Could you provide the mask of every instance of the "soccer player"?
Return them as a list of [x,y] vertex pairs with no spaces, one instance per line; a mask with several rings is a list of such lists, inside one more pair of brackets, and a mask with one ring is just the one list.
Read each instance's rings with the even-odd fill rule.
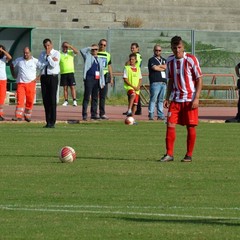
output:
[[185,162],[191,162],[196,138],[196,130],[195,128],[198,124],[198,113],[199,99],[202,86],[202,73],[199,64],[198,59],[193,55],[186,53],[184,49],[184,44],[182,39],[180,36],[176,36],[171,39],[171,47],[173,54],[167,60],[167,73],[168,81],[166,98],[164,101],[164,107],[168,109],[167,123],[166,140],[166,154],[159,160],[162,162],[166,162],[173,161],[174,144],[176,136],[176,124],[185,125],[187,128],[187,149],[185,157],[180,161]]
[[139,98],[140,88],[142,81],[142,77],[140,67],[136,66],[137,58],[137,57],[136,53],[133,53],[129,55],[129,65],[126,65],[124,69],[124,74],[123,78],[124,82],[124,87],[127,92],[128,98],[128,107],[127,116],[134,116],[137,106]]
[[[133,44],[132,42],[130,47],[131,53],[135,53],[137,58],[137,60],[135,64],[137,68],[138,67],[141,68],[142,62],[142,57],[139,51],[140,49],[139,44],[135,42]],[[142,113],[142,109],[140,96],[139,95],[138,100],[137,109],[135,113],[137,115],[141,115]],[[129,65],[130,64],[129,59],[125,64],[125,65]],[[128,111],[127,111],[123,113],[123,115],[127,115]]]

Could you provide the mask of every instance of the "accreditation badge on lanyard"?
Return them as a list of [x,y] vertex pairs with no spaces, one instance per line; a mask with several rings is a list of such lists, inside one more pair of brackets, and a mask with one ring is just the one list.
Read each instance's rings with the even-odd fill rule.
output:
[[99,80],[100,78],[99,64],[98,60],[97,59],[96,57],[94,60],[97,66],[97,70],[95,72],[95,80]]
[[95,80],[99,80],[100,78],[100,72],[99,71],[95,71]]
[[[159,60],[156,56],[155,58],[159,63],[159,65],[165,64],[162,59]],[[165,71],[161,71],[160,73],[161,73],[162,78],[166,78],[166,74]]]

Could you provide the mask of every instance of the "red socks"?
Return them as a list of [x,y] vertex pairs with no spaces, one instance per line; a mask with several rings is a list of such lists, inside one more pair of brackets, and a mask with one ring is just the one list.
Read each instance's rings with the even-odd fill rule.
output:
[[195,127],[187,127],[187,154],[185,155],[190,156],[192,156],[193,151],[196,139],[196,131]]
[[172,156],[173,156],[174,144],[176,137],[176,132],[175,127],[167,127],[166,137],[166,141],[167,155]]
[[[166,144],[167,152],[166,154],[170,156],[173,156],[174,146],[175,141],[176,137],[176,131],[174,127],[167,127],[166,138]],[[187,127],[187,156],[192,156],[193,150],[195,145],[196,137],[196,131],[195,127]]]

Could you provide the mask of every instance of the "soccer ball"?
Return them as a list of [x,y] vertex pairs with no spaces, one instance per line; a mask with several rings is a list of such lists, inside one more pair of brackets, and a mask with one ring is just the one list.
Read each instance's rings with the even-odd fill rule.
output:
[[134,119],[133,117],[129,116],[130,117],[126,117],[125,122],[126,125],[133,125],[135,120]]
[[60,150],[59,154],[59,158],[61,162],[65,163],[69,163],[73,162],[76,158],[76,154],[75,150],[71,147],[67,146],[65,146]]

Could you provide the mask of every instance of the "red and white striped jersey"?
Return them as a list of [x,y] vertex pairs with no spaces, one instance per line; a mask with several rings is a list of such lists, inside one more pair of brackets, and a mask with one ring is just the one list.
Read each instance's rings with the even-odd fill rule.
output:
[[199,64],[198,59],[193,55],[186,53],[184,53],[184,57],[180,59],[176,59],[174,55],[169,56],[167,60],[167,78],[169,79],[173,79],[173,89],[171,94],[170,99],[177,102],[188,102],[192,101],[195,95],[196,87],[196,81],[198,81],[198,78],[202,76],[202,73]]

